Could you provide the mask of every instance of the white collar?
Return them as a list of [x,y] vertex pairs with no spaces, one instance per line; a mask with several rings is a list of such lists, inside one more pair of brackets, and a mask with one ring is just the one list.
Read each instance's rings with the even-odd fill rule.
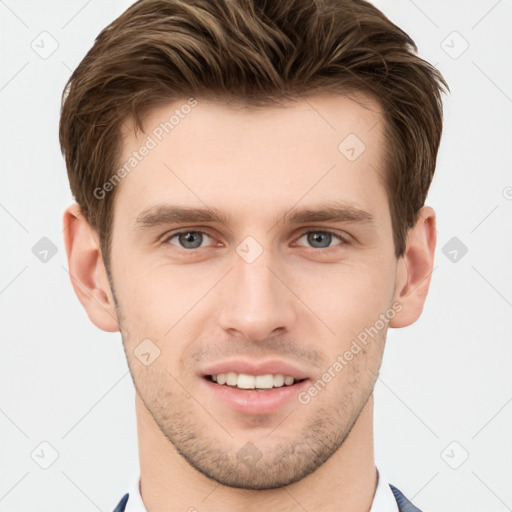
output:
[[125,512],[147,512],[141,496],[140,489],[140,471],[137,471],[132,478],[131,487],[130,485],[128,501],[125,508]]
[[[398,506],[396,500],[387,480],[383,477],[382,472],[377,470],[377,475],[378,481],[373,501],[369,512],[399,512]],[[140,473],[138,472],[132,477],[132,484],[130,488],[128,501],[126,505],[125,512],[147,512],[141,496],[139,487],[140,481]]]
[[[375,495],[369,512],[399,512],[398,504],[386,478],[381,471],[377,470],[377,478],[378,480]],[[146,512],[144,508],[142,512]]]

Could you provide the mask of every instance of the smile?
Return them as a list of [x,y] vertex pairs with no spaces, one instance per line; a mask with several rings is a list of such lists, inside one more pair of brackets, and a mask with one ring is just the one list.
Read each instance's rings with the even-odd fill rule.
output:
[[234,387],[245,390],[260,390],[260,391],[292,385],[296,382],[299,382],[304,379],[296,379],[291,376],[279,374],[274,374],[252,375],[245,373],[228,372],[226,373],[220,373],[216,375],[211,375],[207,376],[208,379],[220,385],[224,385]]

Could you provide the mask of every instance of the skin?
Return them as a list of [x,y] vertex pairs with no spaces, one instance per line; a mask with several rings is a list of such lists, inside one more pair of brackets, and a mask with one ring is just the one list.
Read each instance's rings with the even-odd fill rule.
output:
[[[110,288],[97,237],[75,203],[64,213],[65,242],[73,286],[91,321],[106,332],[120,331],[135,387],[142,497],[148,511],[209,510],[274,510],[369,511],[377,483],[373,447],[373,389],[381,364],[387,329],[411,325],[420,316],[429,287],[436,241],[435,212],[423,206],[415,226],[409,231],[405,256],[395,258],[390,213],[383,178],[383,124],[378,105],[366,97],[323,94],[301,99],[283,108],[231,109],[222,104],[202,101],[118,185],[114,214]],[[272,358],[288,362],[306,373],[312,384],[317,381],[360,334],[395,304],[402,308],[332,380],[305,405],[294,399],[270,414],[244,414],[206,393],[201,370],[207,365],[235,357],[252,362]],[[212,206],[232,216],[232,224],[212,222],[165,224],[145,229],[136,228],[136,218],[145,208],[164,202],[196,207]],[[322,205],[327,201],[344,201],[373,215],[373,223],[343,221],[287,223],[282,216],[294,208]],[[146,136],[180,105],[176,103],[153,110],[145,121],[146,133],[135,133],[130,123],[125,124],[122,163],[144,142]],[[367,149],[352,163],[337,149],[341,141],[352,132],[363,141]],[[144,338],[151,340],[161,353],[149,366],[143,365],[133,352]],[[249,264],[235,250],[247,236],[252,236],[264,252]],[[193,249],[172,233],[182,229],[206,233],[193,239],[201,247]],[[260,456],[242,463],[236,455],[249,442]],[[322,233],[325,228],[337,234],[316,244],[307,233]]]

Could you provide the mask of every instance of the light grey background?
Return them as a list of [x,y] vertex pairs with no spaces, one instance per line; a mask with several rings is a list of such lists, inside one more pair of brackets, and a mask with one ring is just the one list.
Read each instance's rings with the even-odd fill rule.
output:
[[[413,37],[420,49],[420,55],[440,68],[452,90],[445,102],[445,125],[436,174],[427,203],[438,213],[438,247],[430,292],[422,318],[412,327],[389,332],[385,357],[376,390],[375,437],[377,465],[384,475],[424,511],[512,511],[512,377],[511,366],[512,270],[512,201],[511,144],[512,138],[511,1],[375,0],[375,4]],[[0,0],[0,32],[2,59],[0,82],[1,121],[0,140],[2,167],[0,194],[0,227],[2,235],[0,275],[1,383],[0,420],[0,508],[1,512],[44,511],[110,512],[125,492],[138,467],[133,385],[123,353],[120,334],[100,332],[88,319],[71,287],[62,235],[62,213],[72,200],[58,143],[60,95],[71,70],[77,66],[101,29],[129,6],[130,0],[48,1]],[[31,250],[45,236],[55,244],[57,253],[42,263]],[[59,456],[47,470],[40,467],[51,463],[54,449]],[[462,256],[461,243],[469,250]]]

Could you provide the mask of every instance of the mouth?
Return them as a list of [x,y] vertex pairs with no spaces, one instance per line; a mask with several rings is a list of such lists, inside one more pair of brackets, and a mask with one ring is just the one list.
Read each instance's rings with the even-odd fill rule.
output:
[[237,359],[220,363],[204,369],[200,374],[205,394],[212,405],[217,403],[219,407],[238,413],[252,415],[260,415],[276,413],[284,407],[290,407],[297,402],[299,393],[309,385],[310,377],[294,365],[278,360],[258,362]]
[[270,390],[275,388],[290,387],[307,379],[296,378],[290,375],[276,374],[271,374],[253,375],[246,373],[228,372],[211,375],[205,375],[206,379],[221,386],[227,386],[241,390],[248,391],[257,391],[261,392]]

